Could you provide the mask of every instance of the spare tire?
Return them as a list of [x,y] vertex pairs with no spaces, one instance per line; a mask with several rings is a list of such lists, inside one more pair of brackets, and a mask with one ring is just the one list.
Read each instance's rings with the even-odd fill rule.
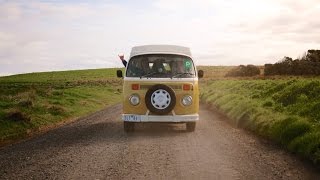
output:
[[163,115],[170,113],[175,106],[176,102],[176,97],[174,91],[169,87],[165,85],[162,84],[158,84],[153,86],[147,91],[145,98],[145,103],[147,107],[150,111],[151,112],[156,114]]

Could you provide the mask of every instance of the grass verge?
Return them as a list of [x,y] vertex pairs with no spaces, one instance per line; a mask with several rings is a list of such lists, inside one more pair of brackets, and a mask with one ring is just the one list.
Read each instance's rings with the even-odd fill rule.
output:
[[280,144],[292,152],[296,153],[311,160],[316,164],[320,165],[320,80],[316,78],[301,78],[291,79],[280,79],[272,80],[268,79],[262,80],[214,80],[208,81],[202,86],[201,93],[201,100],[206,103],[216,106],[228,116],[232,120],[235,125],[248,129],[258,134],[268,138]]
[[4,144],[10,142],[20,139],[62,123],[99,110],[106,107],[121,102],[122,80],[114,77],[116,73],[116,69],[99,69],[97,70],[67,71],[63,72],[33,73],[29,74],[4,77],[0,77],[0,144]]

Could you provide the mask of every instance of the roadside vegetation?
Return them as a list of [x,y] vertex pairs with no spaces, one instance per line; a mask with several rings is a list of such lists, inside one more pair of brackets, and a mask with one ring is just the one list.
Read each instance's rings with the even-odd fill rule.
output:
[[34,73],[10,76],[6,77],[0,77],[0,144],[8,142],[12,140],[19,139],[50,128],[62,123],[70,121],[86,114],[94,112],[106,107],[120,102],[122,86],[121,79],[116,78],[116,69],[98,69],[94,70],[83,70],[56,72]]
[[198,71],[199,70],[203,70],[204,72],[204,79],[225,79],[225,77],[227,73],[228,72],[237,67],[238,66],[197,66]]
[[260,75],[260,70],[258,66],[250,65],[244,66],[246,65],[241,65],[239,66],[234,68],[228,71],[225,76],[228,77],[239,77],[252,76],[256,76]]
[[264,74],[267,75],[293,75],[297,76],[301,75],[308,76],[312,76],[316,75],[316,76],[320,75],[320,50],[308,50],[303,56],[293,60],[291,57],[285,57],[276,63],[274,64],[265,64],[265,69]]
[[316,164],[320,164],[320,78],[314,78],[284,77],[285,78],[239,80],[205,80],[202,82],[201,97],[202,101],[219,109],[227,115],[232,120],[235,125],[248,129],[260,135],[268,138],[280,144],[289,150],[300,155],[310,159]]
[[[200,82],[201,100],[213,107],[219,109],[229,117],[235,125],[248,129],[262,136],[277,142],[292,152],[310,159],[316,164],[320,164],[320,77],[282,76],[263,76],[264,69],[260,67],[261,74],[251,77],[244,76],[236,77],[226,77],[227,73],[231,71],[239,72],[247,72],[248,66],[239,67],[233,66],[199,66],[198,69],[204,70],[205,76]],[[0,77],[0,144],[19,139],[64,123],[85,115],[99,110],[113,104],[121,102],[122,80],[115,77],[117,69],[98,69],[94,70],[86,70],[55,72],[33,73],[4,77]]]

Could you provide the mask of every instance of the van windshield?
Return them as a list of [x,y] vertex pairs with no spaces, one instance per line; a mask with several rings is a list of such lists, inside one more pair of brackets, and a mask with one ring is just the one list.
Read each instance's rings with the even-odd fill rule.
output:
[[152,54],[148,55],[143,55],[132,57],[129,61],[126,73],[126,77],[155,78],[186,78],[195,77],[195,68],[192,59],[189,57],[180,55],[158,54]]

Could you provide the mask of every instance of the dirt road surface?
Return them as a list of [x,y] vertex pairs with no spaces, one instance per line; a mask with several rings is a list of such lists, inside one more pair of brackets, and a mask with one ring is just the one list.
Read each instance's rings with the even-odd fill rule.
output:
[[48,132],[44,134],[17,144],[4,147],[0,149],[0,179],[260,179],[320,179],[320,173],[308,163],[301,160],[278,147],[245,131],[231,126],[224,117],[201,106],[200,119],[195,132],[191,133],[185,131],[185,124],[142,124],[138,125],[135,132],[131,134],[123,133],[123,124],[120,118],[122,105],[118,104],[67,125]]

